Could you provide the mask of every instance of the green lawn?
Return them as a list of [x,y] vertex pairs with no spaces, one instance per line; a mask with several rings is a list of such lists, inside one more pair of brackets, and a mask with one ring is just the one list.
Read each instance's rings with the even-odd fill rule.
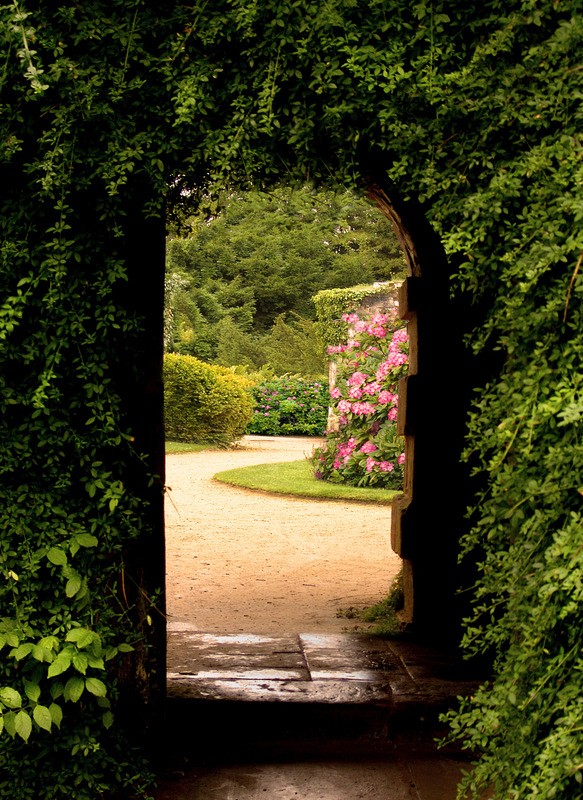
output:
[[374,488],[363,488],[317,480],[313,477],[311,466],[307,460],[265,464],[233,469],[217,473],[213,479],[235,486],[275,493],[304,497],[335,500],[389,504],[398,492],[390,490]]
[[166,454],[181,453],[200,452],[205,450],[214,449],[212,445],[206,444],[189,443],[166,441],[165,446],[165,450]]

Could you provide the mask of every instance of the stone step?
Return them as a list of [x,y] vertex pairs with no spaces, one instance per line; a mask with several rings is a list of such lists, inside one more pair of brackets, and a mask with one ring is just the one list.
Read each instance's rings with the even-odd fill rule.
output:
[[454,704],[456,696],[468,694],[476,688],[476,678],[453,657],[407,640],[389,640],[358,634],[325,634],[304,633],[285,635],[237,634],[211,634],[173,625],[168,634],[168,711],[176,742],[173,746],[211,755],[218,748],[240,757],[296,755],[306,753],[323,755],[356,752],[377,752],[402,735],[431,741],[439,727],[439,713]]

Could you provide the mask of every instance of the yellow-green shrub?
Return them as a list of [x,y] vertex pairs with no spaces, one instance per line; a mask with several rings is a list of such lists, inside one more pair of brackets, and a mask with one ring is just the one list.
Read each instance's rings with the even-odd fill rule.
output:
[[166,354],[164,361],[165,430],[167,439],[188,442],[210,442],[227,445],[242,435],[252,415],[253,402],[249,390],[249,381],[225,368],[205,363],[191,356],[174,354]]

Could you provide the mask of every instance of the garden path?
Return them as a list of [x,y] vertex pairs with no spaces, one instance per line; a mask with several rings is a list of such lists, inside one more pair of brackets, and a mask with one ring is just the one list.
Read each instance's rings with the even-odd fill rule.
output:
[[233,487],[212,480],[213,475],[222,470],[256,464],[298,460],[310,453],[319,440],[301,437],[250,437],[245,437],[237,449],[166,456],[167,484],[171,488],[166,505],[167,599],[170,631],[174,624],[205,632],[282,633],[307,632],[337,632],[355,627],[355,623],[336,617],[337,609],[370,605],[385,596],[400,566],[400,559],[392,553],[389,542],[390,510],[388,506],[282,497]]

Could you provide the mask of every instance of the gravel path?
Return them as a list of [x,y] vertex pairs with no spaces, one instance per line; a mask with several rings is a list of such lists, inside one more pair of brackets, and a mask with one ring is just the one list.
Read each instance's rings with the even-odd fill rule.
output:
[[240,449],[166,456],[167,484],[171,489],[166,506],[167,601],[170,625],[187,623],[198,631],[221,633],[337,632],[350,627],[351,622],[335,617],[338,608],[369,605],[385,596],[401,562],[392,552],[389,544],[390,511],[388,506],[290,498],[231,487],[212,480],[214,473],[239,466],[297,460],[310,453],[317,440],[297,437],[245,437]]

